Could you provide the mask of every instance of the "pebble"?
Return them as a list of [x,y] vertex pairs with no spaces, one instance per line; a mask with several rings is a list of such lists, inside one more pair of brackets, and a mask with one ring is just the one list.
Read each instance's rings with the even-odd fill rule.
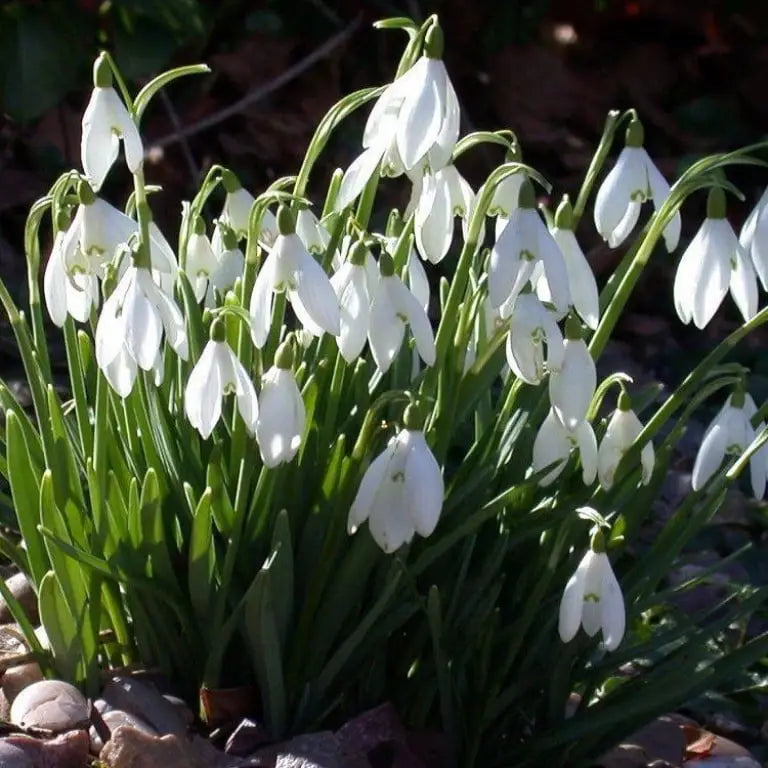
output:
[[42,740],[23,735],[17,735],[0,739],[0,765],[4,768],[82,768],[87,764],[89,739],[85,731],[75,730],[48,740]]
[[[121,726],[127,726],[151,735],[157,735],[155,731],[146,722],[135,716],[120,710],[111,709],[100,714],[104,725],[110,734]],[[93,724],[90,728],[89,733],[91,744],[91,752],[96,755],[99,755],[105,743]]]
[[153,685],[126,676],[115,675],[103,689],[101,698],[112,708],[129,713],[145,721],[158,733],[184,735],[187,731],[187,722],[185,717],[179,710],[176,704],[170,702],[160,694]]
[[[33,624],[38,621],[38,607],[37,596],[31,583],[24,573],[19,572],[6,579],[6,585],[12,594],[20,604],[26,615]],[[0,595],[0,624],[16,621],[5,601]]]
[[13,703],[20,692],[32,684],[43,679],[42,670],[37,662],[32,662],[8,668],[2,678],[1,685],[8,702]]
[[74,729],[88,722],[90,713],[86,699],[79,690],[70,684],[56,680],[42,680],[27,687],[17,696],[11,707],[11,722],[22,727],[32,727],[60,732]]

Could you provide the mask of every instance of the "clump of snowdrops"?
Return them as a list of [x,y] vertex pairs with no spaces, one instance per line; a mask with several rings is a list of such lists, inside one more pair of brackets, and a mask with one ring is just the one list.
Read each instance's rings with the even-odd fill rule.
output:
[[[82,169],[66,172],[31,210],[25,234],[30,310],[21,313],[1,283],[0,296],[16,335],[34,404],[29,413],[1,386],[5,422],[3,463],[21,539],[5,534],[1,550],[29,575],[38,592],[45,642],[17,609],[17,619],[45,667],[94,691],[100,670],[130,664],[161,665],[183,691],[256,684],[262,718],[274,737],[327,725],[389,698],[411,728],[442,728],[464,764],[574,765],[593,756],[648,718],[727,681],[768,649],[766,636],[726,645],[722,630],[745,619],[767,595],[743,586],[693,621],[668,608],[667,574],[680,551],[717,511],[727,489],[748,466],[755,497],[763,498],[767,466],[764,412],[749,396],[747,370],[722,360],[744,336],[768,319],[768,309],[758,310],[758,285],[768,280],[768,197],[762,199],[737,238],[726,218],[726,195],[741,196],[723,174],[728,165],[759,162],[747,150],[701,159],[670,187],[644,148],[643,126],[636,112],[611,113],[582,186],[570,200],[527,164],[512,130],[460,136],[460,105],[444,65],[442,29],[434,16],[420,27],[403,18],[378,24],[409,35],[394,81],[350,94],[332,107],[315,132],[299,171],[254,197],[230,168],[211,167],[193,200],[181,203],[178,233],[162,233],[152,218],[152,192],[144,176],[141,118],[156,93],[175,78],[207,71],[202,65],[171,70],[132,95],[106,52],[94,64],[94,90],[83,118]],[[708,195],[707,218],[683,254],[670,294],[682,322],[706,326],[729,289],[745,322],[701,361],[673,392],[638,390],[620,370],[598,383],[595,365],[650,257],[679,249],[681,204],[693,193]],[[709,399],[725,403],[701,443],[690,493],[645,551],[635,545],[689,417]],[[315,178],[315,164],[338,125],[357,110],[368,110],[359,156],[329,179]],[[575,234],[607,164],[593,203],[594,226],[621,258],[601,293]],[[499,164],[477,191],[461,176],[461,157],[482,143],[498,154]],[[53,385],[45,316],[63,332],[69,381],[65,395]],[[99,193],[106,177],[128,170],[135,189],[121,210]],[[381,210],[376,193],[381,184],[399,185],[409,199],[403,210]],[[52,250],[41,263],[41,232],[52,232]],[[542,192],[557,203],[553,211],[536,203]],[[437,282],[433,264],[452,264]],[[308,199],[309,180],[326,196]]]

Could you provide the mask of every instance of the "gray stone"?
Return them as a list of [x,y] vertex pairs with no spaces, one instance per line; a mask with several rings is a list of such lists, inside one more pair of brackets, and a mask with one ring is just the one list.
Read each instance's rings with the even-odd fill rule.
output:
[[[83,768],[87,764],[89,739],[85,730],[75,730],[47,740],[36,739],[25,735],[17,735],[0,739],[0,764],[5,768]],[[26,761],[22,762],[22,755]]]
[[238,725],[228,738],[225,747],[225,753],[240,756],[247,755],[253,752],[259,747],[270,741],[269,734],[263,725],[248,718],[244,718]]
[[4,768],[35,768],[35,765],[29,755],[21,748],[12,744],[8,743],[6,739],[0,739],[0,765]]
[[7,699],[11,704],[16,699],[20,692],[30,685],[43,679],[42,671],[36,661],[11,667],[6,671],[2,678],[1,685]]
[[101,698],[111,707],[131,714],[145,721],[159,734],[171,734],[184,735],[187,731],[187,722],[176,705],[169,702],[150,684],[126,676],[115,675],[103,689]]
[[[6,580],[6,585],[12,594],[20,604],[25,613],[33,624],[38,621],[38,613],[37,596],[31,583],[25,574],[20,572],[15,574]],[[0,595],[0,623],[6,623],[15,621],[5,600]]]
[[[101,714],[101,720],[106,729],[110,734],[119,727],[125,725],[151,735],[157,735],[153,728],[141,719],[135,716],[120,710],[109,709]],[[104,743],[95,726],[92,725],[89,732],[92,753],[98,755],[102,750]]]
[[89,709],[86,699],[78,689],[66,682],[55,680],[43,680],[26,687],[16,698],[11,707],[11,722],[16,725],[43,729],[60,732],[75,729],[87,723],[89,719]]

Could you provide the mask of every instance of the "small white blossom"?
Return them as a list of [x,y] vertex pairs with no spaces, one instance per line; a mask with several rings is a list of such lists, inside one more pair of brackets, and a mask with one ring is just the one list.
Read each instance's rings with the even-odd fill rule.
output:
[[441,470],[428,446],[422,430],[405,428],[390,441],[385,451],[373,460],[366,471],[350,510],[348,520],[348,530],[352,535],[367,519],[372,537],[385,553],[391,553],[412,540],[415,533],[425,537],[431,535],[438,522],[443,503],[444,487]]
[[572,337],[567,338],[564,343],[564,354],[560,366],[550,368],[549,391],[552,407],[559,420],[569,430],[575,430],[585,418],[596,389],[597,377],[595,364],[584,340],[579,337],[577,329]]
[[[757,410],[754,400],[747,392],[740,391],[729,396],[725,403],[706,431],[696,457],[692,474],[692,486],[694,490],[700,490],[721,466],[726,455],[741,455],[764,427],[762,422],[754,428],[751,421]],[[750,472],[752,489],[756,499],[762,499],[765,493],[767,465],[767,448],[762,448],[750,458]]]
[[574,430],[566,429],[551,408],[548,414],[542,423],[534,441],[532,459],[532,468],[534,472],[539,472],[558,461],[558,463],[549,473],[539,480],[539,485],[548,486],[561,475],[572,452],[577,449],[581,458],[583,483],[590,486],[594,481],[597,473],[597,441],[591,425],[586,421],[581,421]]
[[743,225],[739,237],[739,243],[744,251],[750,258],[764,290],[768,291],[768,187],[763,193],[758,202],[748,216]]
[[[603,488],[609,490],[613,484],[616,470],[620,461],[642,431],[643,425],[629,405],[627,396],[623,393],[619,399],[619,403],[610,420],[605,434],[598,450],[598,477]],[[655,460],[655,455],[652,442],[648,441],[643,447],[640,454],[641,470],[641,483],[646,486],[650,481],[653,471]]]
[[566,585],[560,604],[558,628],[562,642],[569,642],[574,638],[580,625],[591,638],[601,629],[605,650],[612,651],[618,647],[625,633],[626,614],[623,597],[620,586],[614,574],[607,554],[603,551],[594,551],[591,547],[581,560],[577,569]]

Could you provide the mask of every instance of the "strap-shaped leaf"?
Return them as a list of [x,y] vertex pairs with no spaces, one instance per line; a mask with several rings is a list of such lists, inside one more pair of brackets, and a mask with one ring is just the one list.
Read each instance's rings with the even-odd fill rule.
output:
[[151,100],[161,89],[177,79],[186,76],[196,74],[205,74],[210,72],[210,68],[205,64],[195,64],[175,68],[164,73],[154,78],[142,88],[134,100],[134,111],[137,121],[139,121]]

